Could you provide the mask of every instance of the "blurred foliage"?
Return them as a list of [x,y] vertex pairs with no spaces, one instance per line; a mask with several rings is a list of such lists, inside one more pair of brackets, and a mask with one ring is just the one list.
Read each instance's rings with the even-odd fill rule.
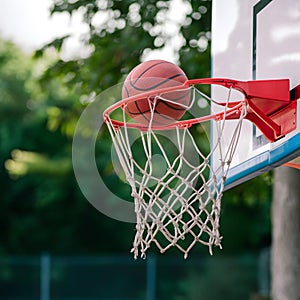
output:
[[[235,256],[217,257],[212,260],[208,260],[204,261],[200,272],[198,267],[190,268],[183,278],[181,282],[173,285],[174,292],[177,292],[172,299],[181,300],[215,299],[228,299],[232,300],[236,299],[249,299],[249,295],[256,289],[256,280],[255,280],[257,272],[256,261],[256,257],[248,254],[247,255]],[[201,298],[199,298],[199,291],[201,291]]]
[[1,228],[0,243],[0,253],[20,254],[47,251],[54,253],[68,253],[109,251],[118,248],[117,242],[129,249],[131,243],[120,233],[116,232],[117,239],[111,243],[104,243],[98,237],[115,230],[119,222],[103,217],[99,222],[99,214],[83,197],[78,187],[72,171],[71,156],[71,146],[73,131],[82,108],[78,95],[68,88],[64,81],[59,78],[50,80],[46,88],[37,81],[40,76],[57,57],[52,53],[46,55],[40,60],[32,60],[30,56],[24,54],[10,42],[0,40],[0,114],[1,118],[0,131],[0,149],[1,165],[0,180],[1,184],[0,207],[0,224]]
[[224,250],[230,253],[236,253],[240,252],[244,249],[255,251],[259,247],[268,247],[271,243],[271,222],[270,215],[272,192],[272,183],[273,177],[271,171],[237,186],[234,188],[225,192],[222,201],[222,207],[220,225],[220,229],[223,236],[222,246]]
[[[186,13],[182,20],[176,21],[170,19],[170,6],[173,1],[160,1],[146,0],[142,1],[84,0],[54,0],[50,14],[69,13],[71,18],[74,13],[80,13],[89,31],[81,37],[82,48],[86,50],[86,54],[66,60],[61,54],[64,45],[71,36],[61,36],[35,52],[34,59],[23,53],[9,42],[0,41],[0,112],[1,120],[0,129],[1,179],[0,224],[2,233],[0,237],[0,253],[33,253],[46,250],[53,252],[85,252],[128,251],[131,247],[134,231],[134,224],[121,223],[103,216],[85,200],[78,187],[72,171],[71,158],[72,138],[77,121],[83,109],[97,94],[122,81],[128,72],[152,51],[160,49],[171,44],[175,34],[165,29],[168,21],[177,31],[176,35],[180,41],[180,46],[174,48],[173,54],[189,78],[210,77],[210,49],[211,1],[183,1]],[[224,194],[221,231],[224,236],[224,248],[230,252],[257,249],[267,243],[269,237],[270,173],[252,180]],[[113,190],[118,185],[118,194],[128,194],[129,188],[113,172],[113,166],[106,158],[110,152],[110,138],[105,129],[97,146],[97,164],[107,185]]]

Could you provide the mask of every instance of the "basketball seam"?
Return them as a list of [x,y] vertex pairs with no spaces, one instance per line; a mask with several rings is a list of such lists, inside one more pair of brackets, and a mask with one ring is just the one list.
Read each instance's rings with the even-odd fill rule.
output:
[[129,92],[126,86],[124,84],[123,87],[127,95],[127,97],[131,97],[130,96]]
[[[184,108],[179,105],[171,105],[171,104],[164,101],[161,101],[156,105],[155,112],[156,110],[160,104],[168,107],[173,110],[181,111],[184,110],[185,112],[186,108]],[[156,111],[159,113],[161,112]]]
[[[141,73],[135,80],[136,83],[142,76],[143,75],[150,70],[156,66],[162,64],[166,63],[169,64],[169,62],[163,61],[157,63],[155,64],[150,66]],[[131,79],[132,75],[132,73],[130,77]]]
[[130,115],[141,115],[148,123],[150,120],[150,118],[147,118],[146,112],[147,113],[151,112],[150,111],[150,109],[143,112],[141,110],[139,106],[137,105],[137,101],[134,103],[137,108],[139,112],[140,113],[134,113]]
[[[152,89],[154,89],[158,87],[175,78],[182,76],[187,77],[183,74],[177,74],[175,75],[174,75],[165,79],[164,81],[160,82],[155,85],[153,85],[147,88],[140,88],[134,85],[130,79],[130,86],[135,89],[139,91],[148,91]],[[147,77],[142,77],[144,78],[142,79],[146,78],[147,78]],[[152,77],[148,77],[148,78],[150,78]],[[180,83],[179,80],[178,83]]]

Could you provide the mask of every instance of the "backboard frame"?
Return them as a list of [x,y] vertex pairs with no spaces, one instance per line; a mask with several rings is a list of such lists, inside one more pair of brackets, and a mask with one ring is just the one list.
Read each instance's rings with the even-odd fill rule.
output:
[[[282,57],[272,49],[267,49],[263,43],[266,36],[275,39],[275,26],[277,31],[281,27],[286,30],[290,29],[298,19],[292,19],[291,15],[284,17],[280,20],[276,20],[279,24],[270,23],[270,14],[277,10],[277,14],[284,3],[288,8],[290,4],[299,6],[300,12],[300,4],[295,4],[290,1],[276,0],[232,0],[228,1],[217,0],[213,1],[212,31],[212,77],[228,77],[243,80],[290,78],[291,98],[299,98],[300,66],[300,52],[294,52],[295,65],[291,68],[294,74],[289,74],[289,70],[267,68],[266,55],[270,54],[269,62],[278,62],[281,58],[289,59],[288,53],[282,53]],[[271,143],[266,139],[254,125],[246,124],[244,133],[252,143],[245,146],[252,149],[238,161],[233,164],[228,173],[226,184],[226,189],[230,188],[288,162],[300,156],[300,121],[298,112],[296,129],[281,140]],[[284,41],[288,44],[281,49],[289,51],[288,47],[292,42],[287,34]],[[217,99],[223,96],[212,87],[212,98]],[[300,32],[293,30],[293,38],[300,41]],[[241,154],[246,148],[240,145],[237,150]],[[212,157],[212,165],[217,163],[218,157]],[[227,34],[223,35],[224,27],[229,28]],[[300,105],[298,100],[296,109],[299,113]],[[212,141],[214,141],[214,129],[212,129]],[[246,139],[240,143],[245,143]]]

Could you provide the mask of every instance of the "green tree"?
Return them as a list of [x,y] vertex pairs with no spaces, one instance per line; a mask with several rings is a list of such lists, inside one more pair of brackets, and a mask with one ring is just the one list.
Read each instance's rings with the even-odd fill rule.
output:
[[[210,72],[210,39],[211,17],[211,1],[183,1],[186,13],[183,17],[183,21],[170,20],[169,14],[173,1],[91,1],[79,0],[75,1],[53,1],[51,14],[67,12],[72,16],[75,12],[80,12],[84,23],[90,28],[89,33],[82,37],[82,43],[92,51],[88,58],[65,61],[60,58],[45,74],[45,79],[57,77],[63,77],[69,84],[80,85],[81,94],[90,94],[92,90],[98,93],[122,81],[131,69],[136,66],[149,51],[160,49],[169,44],[175,33],[181,40],[182,47],[174,49],[174,56],[179,58],[179,62],[186,72],[189,78],[200,77],[207,77]],[[70,36],[64,36],[55,40],[36,52],[36,56],[40,56],[47,48],[54,47],[59,51]],[[175,28],[171,33],[166,29],[171,26]]]
[[[42,59],[32,61],[30,56],[23,53],[10,42],[1,41],[0,54],[0,113],[1,117],[0,130],[1,183],[0,220],[1,224],[0,247],[0,252],[12,254],[37,253],[44,251],[49,251],[53,253],[91,252],[112,250],[116,245],[108,243],[103,243],[97,236],[105,236],[109,228],[117,225],[108,218],[99,218],[99,213],[85,200],[78,187],[72,171],[71,156],[72,136],[77,118],[81,110],[81,106],[78,95],[70,90],[64,82],[59,78],[52,79],[46,86],[38,84],[37,79],[40,75],[40,70],[45,70],[48,64],[53,62],[54,57],[47,55]],[[130,247],[128,241],[120,237],[117,241],[125,241],[126,246],[120,245],[121,249]]]

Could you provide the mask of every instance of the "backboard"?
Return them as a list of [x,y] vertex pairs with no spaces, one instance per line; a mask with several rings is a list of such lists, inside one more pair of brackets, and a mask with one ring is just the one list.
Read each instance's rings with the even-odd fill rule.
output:
[[[290,78],[290,87],[292,98],[294,88],[300,84],[300,2],[292,0],[213,0],[212,29],[212,77],[216,78],[220,77],[241,80],[276,79]],[[231,166],[226,183],[226,188],[229,188],[292,160],[296,161],[300,154],[300,101],[297,102],[297,124],[296,129],[279,140],[271,143],[267,141],[261,132],[249,121],[244,121],[239,142]],[[221,100],[225,97],[224,90],[212,86],[212,98]],[[224,128],[223,143],[226,151],[226,135],[232,131],[232,127],[235,121],[229,120]],[[211,160],[212,166],[218,164],[219,157],[215,154]],[[212,140],[216,136],[212,127]],[[234,95],[237,99],[241,95]]]

